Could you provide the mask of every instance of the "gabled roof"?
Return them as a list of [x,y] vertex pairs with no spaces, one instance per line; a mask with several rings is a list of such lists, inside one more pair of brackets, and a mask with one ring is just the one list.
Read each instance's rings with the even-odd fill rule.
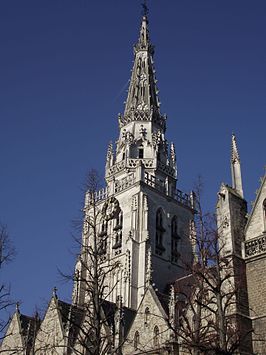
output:
[[259,190],[257,192],[255,201],[252,207],[251,213],[250,214],[246,225],[245,232],[246,232],[249,226],[252,219],[254,213],[257,207],[262,191],[263,187],[266,186],[266,173],[261,179],[261,184]]
[[26,354],[29,354],[30,350],[31,349],[37,332],[40,326],[40,320],[37,314],[36,317],[30,317],[26,315],[22,314],[18,311],[17,312],[18,318],[20,322],[21,336],[23,337],[24,343],[26,347]]

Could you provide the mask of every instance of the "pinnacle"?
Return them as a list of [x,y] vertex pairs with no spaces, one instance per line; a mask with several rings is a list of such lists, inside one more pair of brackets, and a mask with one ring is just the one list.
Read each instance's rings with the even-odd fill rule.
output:
[[237,161],[240,162],[240,157],[238,151],[236,139],[236,137],[234,133],[232,135],[232,147],[231,158],[231,162],[234,163]]

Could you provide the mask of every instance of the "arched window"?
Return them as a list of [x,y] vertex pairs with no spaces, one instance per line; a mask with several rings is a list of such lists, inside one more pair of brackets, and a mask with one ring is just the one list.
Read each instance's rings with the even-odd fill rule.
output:
[[138,157],[139,159],[143,159],[144,157],[144,149],[142,145],[141,145],[138,150]]
[[156,254],[161,255],[164,253],[165,249],[163,245],[163,235],[165,231],[165,230],[163,226],[163,213],[161,208],[157,210],[156,217],[156,235],[155,246],[155,250]]
[[149,307],[146,307],[145,311],[144,320],[145,325],[147,326],[150,318],[150,311]]
[[263,202],[263,215],[264,227],[264,231],[266,231],[266,198]]
[[136,331],[134,337],[134,349],[137,350],[139,346],[140,340],[140,336],[138,331]]
[[155,348],[158,348],[159,346],[159,329],[157,325],[154,327],[154,332],[153,343],[155,344],[153,344]]
[[113,247],[113,249],[117,249],[121,248],[122,244],[122,238],[123,220],[123,214],[121,210],[120,212],[117,216],[115,221],[115,225],[113,229],[115,232],[115,241]]
[[180,255],[178,250],[179,246],[179,242],[180,238],[178,234],[178,221],[176,216],[175,215],[172,219],[171,224],[171,261],[174,262],[178,262],[178,259]]
[[100,223],[99,238],[99,251],[98,249],[99,255],[103,255],[106,254],[107,250],[107,235],[108,223],[107,221],[103,219]]

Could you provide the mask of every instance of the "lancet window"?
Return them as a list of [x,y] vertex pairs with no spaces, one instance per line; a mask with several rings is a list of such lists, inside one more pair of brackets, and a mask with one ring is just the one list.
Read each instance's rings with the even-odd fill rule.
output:
[[175,215],[172,219],[171,224],[171,261],[174,262],[178,262],[178,259],[180,255],[178,250],[179,246],[179,242],[180,238],[178,234],[178,221],[176,216]]
[[113,249],[117,249],[121,248],[122,244],[122,238],[123,220],[123,214],[121,210],[120,212],[117,216],[115,220],[115,225],[113,229],[115,233],[115,241],[113,247]]
[[108,223],[107,221],[103,219],[101,222],[100,226],[99,239],[99,254],[102,255],[106,254],[107,250],[107,237]]
[[165,230],[163,226],[163,213],[161,208],[157,210],[156,217],[156,234],[155,247],[155,251],[157,255],[161,255],[164,253],[165,249],[163,245],[163,238]]
[[147,327],[150,317],[150,311],[149,307],[146,307],[144,317],[144,323]]
[[141,145],[138,149],[138,157],[139,159],[143,159],[144,157],[144,147]]
[[134,337],[134,349],[137,350],[138,350],[139,345],[140,341],[140,336],[138,331],[136,331]]
[[159,347],[159,329],[157,325],[154,327],[154,332],[153,343],[155,344],[153,344],[155,348]]

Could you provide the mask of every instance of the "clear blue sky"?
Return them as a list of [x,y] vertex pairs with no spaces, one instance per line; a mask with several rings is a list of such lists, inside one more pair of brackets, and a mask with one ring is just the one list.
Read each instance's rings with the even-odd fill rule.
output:
[[[4,278],[11,283],[14,299],[22,301],[21,310],[31,315],[36,305],[42,308],[50,297],[52,288],[57,285],[59,297],[69,300],[72,287],[61,282],[57,268],[70,273],[74,264],[71,220],[77,216],[83,200],[80,188],[86,172],[93,167],[104,173],[106,148],[109,141],[117,139],[117,114],[122,111],[133,58],[132,44],[137,40],[140,22],[140,1],[134,0],[1,0],[0,5],[0,137],[0,220],[7,225],[17,250],[17,256],[14,262],[1,271]],[[156,45],[155,60],[162,109],[168,116],[168,139],[175,142],[177,151],[180,189],[190,191],[198,174],[202,175],[205,182],[205,204],[208,209],[214,208],[218,188],[222,180],[230,184],[230,147],[231,133],[236,132],[241,157],[245,194],[248,201],[254,200],[255,191],[259,186],[259,177],[263,175],[265,166],[266,94],[265,78],[266,70],[266,1],[261,0],[150,0],[150,29],[152,41]]]

